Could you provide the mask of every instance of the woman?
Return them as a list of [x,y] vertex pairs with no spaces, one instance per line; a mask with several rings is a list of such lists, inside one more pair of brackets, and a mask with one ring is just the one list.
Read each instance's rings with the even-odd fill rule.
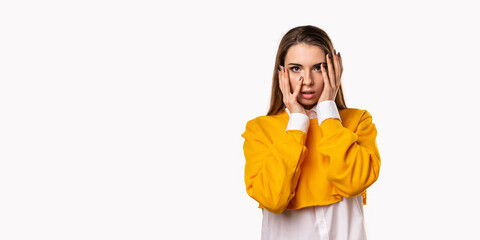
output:
[[282,39],[278,48],[273,79],[270,109],[266,116],[259,116],[247,122],[245,132],[241,135],[245,140],[243,147],[246,161],[245,166],[245,181],[247,194],[258,202],[263,214],[262,231],[262,240],[303,239],[353,239],[358,240],[367,239],[364,224],[363,205],[366,205],[366,190],[378,179],[381,162],[376,142],[377,131],[370,114],[366,109],[346,108],[341,85],[341,76],[343,71],[341,54],[336,52],[328,35],[318,27],[308,25],[296,27],[288,31]]

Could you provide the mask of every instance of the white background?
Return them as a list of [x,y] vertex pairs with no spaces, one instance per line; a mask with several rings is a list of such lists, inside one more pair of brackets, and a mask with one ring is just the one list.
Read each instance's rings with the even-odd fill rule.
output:
[[369,188],[365,216],[369,240],[398,239],[478,239],[479,193],[479,129],[478,58],[479,54],[478,9],[473,1],[349,1],[174,1],[97,1],[1,1],[0,7],[0,239],[260,239],[261,213],[255,201],[246,194],[243,176],[244,162],[242,133],[248,120],[267,113],[276,51],[282,36],[293,27],[310,24],[325,29],[343,58],[344,72],[342,79],[347,107],[368,109],[378,130],[377,140],[382,160],[380,179]]

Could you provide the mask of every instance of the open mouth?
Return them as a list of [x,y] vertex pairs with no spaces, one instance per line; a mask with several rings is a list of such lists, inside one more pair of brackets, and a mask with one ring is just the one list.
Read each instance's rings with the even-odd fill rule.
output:
[[309,99],[307,100],[313,99],[314,95],[315,92],[301,92],[301,96],[305,99]]

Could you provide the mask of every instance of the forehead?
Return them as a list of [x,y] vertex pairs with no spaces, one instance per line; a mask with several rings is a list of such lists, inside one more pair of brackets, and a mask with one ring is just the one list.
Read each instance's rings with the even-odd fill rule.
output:
[[285,62],[321,62],[325,60],[325,54],[326,54],[320,47],[312,45],[302,44],[297,44],[289,48],[285,57]]

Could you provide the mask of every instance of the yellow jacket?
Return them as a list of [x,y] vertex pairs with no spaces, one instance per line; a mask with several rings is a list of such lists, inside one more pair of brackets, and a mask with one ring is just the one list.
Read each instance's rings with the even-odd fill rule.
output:
[[245,139],[243,148],[246,161],[244,178],[248,195],[259,203],[258,208],[264,208],[274,213],[280,213],[287,209],[298,209],[309,206],[320,205],[327,205],[341,201],[343,197],[353,197],[363,194],[363,205],[366,205],[366,190],[378,179],[381,161],[376,141],[377,131],[371,115],[367,110],[349,108],[340,110],[341,121],[335,118],[329,118],[318,124],[318,118],[311,119],[307,134],[300,130],[285,130],[290,117],[284,108],[278,115],[266,116],[260,116],[248,121],[244,132],[241,136]]

